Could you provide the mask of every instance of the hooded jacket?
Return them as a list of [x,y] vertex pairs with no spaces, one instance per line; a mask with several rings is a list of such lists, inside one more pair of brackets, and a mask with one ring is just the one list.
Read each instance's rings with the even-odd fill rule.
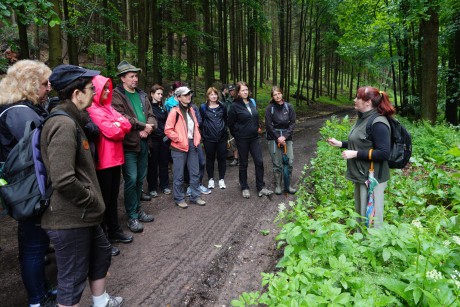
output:
[[139,134],[140,131],[145,129],[146,124],[152,124],[155,130],[157,126],[157,122],[153,114],[150,103],[146,93],[138,89],[135,90],[139,94],[142,105],[142,109],[145,115],[146,123],[139,121],[131,104],[125,93],[126,92],[122,84],[120,84],[113,90],[112,107],[131,122],[131,130],[125,137],[123,142],[124,150],[127,151],[131,151],[140,152],[140,144],[141,138]]
[[281,134],[285,137],[287,141],[291,141],[292,137],[293,131],[295,127],[296,114],[291,104],[283,101],[281,105],[275,102],[271,102],[267,107],[265,111],[265,126],[267,134],[267,140],[277,140],[281,135]]
[[[48,120],[43,128],[40,140],[41,152],[48,176],[52,183],[53,192],[48,210],[44,212],[41,222],[44,229],[70,229],[95,226],[102,222],[105,206],[97,179],[96,172],[88,141],[84,133],[77,133],[82,130],[88,120],[83,111],[79,111],[73,101],[67,100],[60,103],[55,109],[60,109],[67,113],[71,118],[64,116],[57,116]],[[81,136],[81,144],[77,143],[77,136]]]
[[187,123],[185,117],[187,111],[194,122],[194,143],[195,147],[199,147],[201,140],[201,136],[199,130],[199,126],[196,115],[194,110],[191,106],[188,108],[181,107],[181,103],[179,106],[173,107],[170,112],[167,119],[165,127],[165,133],[167,137],[171,140],[171,147],[176,150],[184,152],[189,152],[188,131]]
[[[92,120],[99,128],[100,132],[98,137],[95,141],[98,158],[96,169],[99,170],[117,166],[124,164],[124,160],[123,141],[126,134],[130,132],[131,128],[131,123],[111,106],[112,100],[112,83],[110,79],[100,75],[98,75],[93,78],[92,82],[96,89],[96,94],[94,95],[92,104],[87,110]],[[102,96],[105,84],[108,84],[110,91],[107,98],[103,100]]]
[[228,124],[231,134],[237,139],[254,139],[258,137],[258,131],[259,125],[258,112],[256,107],[254,103],[250,101],[248,105],[251,109],[251,113],[247,108],[242,98],[236,98],[233,103],[229,113],[228,114]]

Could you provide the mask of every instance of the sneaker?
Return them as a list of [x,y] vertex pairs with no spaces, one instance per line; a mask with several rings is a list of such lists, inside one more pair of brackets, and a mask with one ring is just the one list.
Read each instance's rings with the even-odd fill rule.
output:
[[228,165],[233,166],[238,166],[239,164],[239,163],[238,159],[235,159]]
[[153,198],[157,197],[158,195],[157,191],[153,190],[154,191],[150,191],[149,194],[150,197]]
[[250,198],[250,193],[249,189],[245,189],[243,190],[242,191],[242,196],[245,198]]
[[126,234],[122,232],[119,232],[112,235],[109,235],[108,238],[111,243],[123,243],[127,244],[132,242],[133,240],[133,236]]
[[206,202],[200,198],[198,197],[196,200],[192,201],[190,201],[190,202],[199,206],[205,206]]
[[135,233],[139,233],[143,231],[143,227],[142,223],[140,223],[138,219],[129,219],[127,223],[127,225],[131,232]]
[[150,201],[151,199],[151,198],[147,193],[146,195],[143,191],[141,197],[141,199],[139,200],[144,201]]
[[206,195],[211,193],[212,191],[204,186],[205,185],[200,184],[199,188],[201,193]]
[[212,177],[210,180],[209,178],[208,187],[210,189],[214,189],[215,185],[214,183],[214,179]]
[[176,203],[176,205],[183,209],[189,208],[188,207],[188,206],[186,202],[185,201],[185,200],[182,201],[178,203]]
[[186,191],[186,196],[189,197],[191,196],[191,187],[189,186]]
[[148,214],[144,211],[143,210],[139,210],[138,213],[138,220],[141,222],[150,222],[154,221],[154,219],[153,215]]
[[172,193],[171,189],[167,188],[165,188],[164,190],[163,188],[163,193],[166,195],[168,195]]
[[220,179],[219,182],[219,188],[222,189],[226,189],[226,185],[224,179]]
[[268,196],[274,193],[273,192],[273,191],[270,190],[264,187],[264,188],[261,189],[258,194],[259,197],[264,196],[262,195]]
[[[122,297],[119,297],[109,296],[109,299],[105,307],[119,307],[123,305],[124,301]],[[94,305],[91,305],[91,307],[94,307]]]

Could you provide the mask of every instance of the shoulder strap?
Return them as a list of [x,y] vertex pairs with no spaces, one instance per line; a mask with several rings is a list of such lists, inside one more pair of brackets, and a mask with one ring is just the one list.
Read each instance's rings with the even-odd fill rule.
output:
[[366,125],[366,133],[367,139],[372,140],[372,126],[375,119],[379,116],[381,116],[382,115],[378,113],[374,113],[376,114],[371,115]]
[[250,102],[252,103],[255,108],[256,108],[256,103],[254,99],[253,98],[249,98]]

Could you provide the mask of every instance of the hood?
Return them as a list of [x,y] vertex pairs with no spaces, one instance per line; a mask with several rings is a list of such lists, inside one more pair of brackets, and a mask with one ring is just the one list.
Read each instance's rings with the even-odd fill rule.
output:
[[[111,79],[108,78],[101,75],[96,75],[98,76],[93,77],[92,82],[95,87],[95,91],[96,93],[93,98],[93,104],[98,104],[102,106],[106,105],[110,105],[112,101],[113,88]],[[102,99],[103,89],[107,83],[110,90],[106,99]]]

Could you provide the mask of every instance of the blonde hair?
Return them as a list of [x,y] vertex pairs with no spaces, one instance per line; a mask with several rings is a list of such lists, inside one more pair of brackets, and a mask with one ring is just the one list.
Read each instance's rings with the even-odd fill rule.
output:
[[38,104],[40,99],[39,94],[40,84],[49,78],[52,72],[48,66],[41,62],[33,60],[20,60],[8,69],[5,77],[0,82],[0,105],[5,105],[14,103],[19,101],[28,100],[34,104]]

